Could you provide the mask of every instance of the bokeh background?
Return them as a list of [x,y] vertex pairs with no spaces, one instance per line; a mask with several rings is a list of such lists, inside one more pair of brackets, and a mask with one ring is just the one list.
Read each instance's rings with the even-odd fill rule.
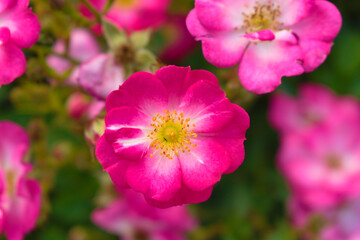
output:
[[[88,123],[84,120],[74,120],[68,114],[66,104],[69,97],[73,92],[82,90],[61,84],[61,78],[57,77],[58,81],[50,84],[48,80],[56,74],[46,65],[46,56],[50,54],[52,45],[59,38],[68,39],[70,30],[76,27],[91,27],[91,22],[81,16],[78,11],[78,1],[62,0],[32,0],[31,4],[42,25],[42,31],[38,43],[25,51],[27,58],[27,73],[11,84],[0,87],[0,120],[10,120],[23,126],[31,136],[31,152],[26,159],[34,164],[34,169],[30,176],[40,181],[43,191],[42,212],[36,229],[25,238],[33,240],[46,240],[119,239],[105,232],[93,224],[90,219],[91,212],[105,201],[101,196],[111,194],[106,183],[102,179],[107,176],[102,171],[102,167],[94,157],[94,147],[85,140],[84,131]],[[221,86],[231,101],[245,108],[250,115],[251,123],[245,144],[246,157],[244,162],[235,173],[223,176],[221,181],[215,186],[212,196],[207,202],[188,206],[193,214],[202,224],[188,235],[189,239],[244,239],[284,240],[300,239],[300,232],[292,227],[286,208],[289,191],[285,181],[276,168],[275,158],[278,147],[278,134],[269,124],[267,114],[270,94],[258,96],[244,90],[237,79],[237,68],[219,69],[206,62],[201,51],[200,43],[196,43],[195,48],[182,60],[173,62],[160,59],[164,65],[173,64],[211,71],[218,77]],[[313,72],[296,77],[284,78],[279,89],[294,95],[302,82],[314,82],[324,84],[340,95],[350,94],[360,99],[360,1],[334,0],[333,2],[341,12],[343,19],[343,26],[325,63]],[[160,56],[165,44],[174,40],[173,28],[167,24],[155,32],[148,47],[155,55]],[[192,0],[173,0],[168,14],[187,14],[194,4]]]

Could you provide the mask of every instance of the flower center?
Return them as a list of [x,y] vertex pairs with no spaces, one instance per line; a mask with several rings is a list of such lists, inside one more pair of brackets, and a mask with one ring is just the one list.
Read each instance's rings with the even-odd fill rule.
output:
[[185,119],[183,113],[178,114],[176,110],[172,112],[168,111],[164,111],[165,115],[158,114],[152,118],[153,123],[150,124],[154,129],[148,136],[152,141],[150,146],[156,149],[155,152],[150,155],[152,158],[154,153],[158,151],[161,157],[163,155],[170,159],[173,159],[174,155],[178,155],[179,152],[190,152],[192,147],[196,147],[196,144],[192,144],[190,138],[197,137],[197,134],[190,128],[195,127],[195,124],[189,125],[190,118]]
[[335,155],[331,155],[327,157],[326,162],[327,166],[331,169],[336,170],[340,168],[342,167],[340,166],[342,166],[340,157],[339,157]]
[[12,170],[8,170],[6,173],[7,189],[6,191],[8,195],[13,195],[13,194],[15,191],[16,175],[16,173]]
[[246,30],[244,31],[247,33],[255,32],[267,29],[277,30],[281,24],[281,23],[277,21],[277,19],[280,15],[281,14],[279,6],[275,6],[275,3],[261,4],[257,2],[254,7],[253,11],[249,14],[247,14],[243,13],[244,19],[242,28]]
[[136,0],[115,0],[114,5],[120,8],[130,8],[134,6],[134,4],[138,1]]

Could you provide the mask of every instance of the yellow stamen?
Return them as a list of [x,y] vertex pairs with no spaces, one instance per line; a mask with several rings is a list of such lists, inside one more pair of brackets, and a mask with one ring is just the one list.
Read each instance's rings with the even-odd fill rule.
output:
[[[190,138],[198,137],[191,128],[190,130],[190,123],[191,119],[189,118],[184,119],[184,114],[181,112],[179,115],[175,109],[173,112],[168,111],[164,111],[165,115],[164,116],[157,113],[152,119],[153,123],[149,124],[155,129],[147,136],[152,140],[150,146],[156,149],[149,157],[153,157],[155,153],[159,151],[159,156],[164,156],[170,159],[173,159],[174,155],[177,156],[179,152],[191,152],[191,148],[196,147],[196,144],[192,144]],[[192,127],[195,127],[195,124],[191,124]]]

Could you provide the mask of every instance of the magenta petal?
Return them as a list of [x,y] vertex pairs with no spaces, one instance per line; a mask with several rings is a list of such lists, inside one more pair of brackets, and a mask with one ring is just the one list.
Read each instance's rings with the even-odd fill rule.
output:
[[185,185],[191,189],[195,191],[201,191],[206,189],[212,186],[220,180],[221,176],[224,172],[229,166],[230,162],[229,154],[224,147],[214,141],[203,139],[192,139],[192,143],[197,145],[191,148],[191,152],[187,152],[179,154],[179,159],[181,164],[182,176],[182,180]]
[[0,46],[7,43],[9,41],[10,37],[10,30],[6,27],[0,27]]
[[168,103],[168,93],[165,87],[160,80],[156,79],[152,74],[145,72],[137,72],[130,76],[120,88],[119,90],[111,93],[107,99],[106,104],[106,108],[108,112],[112,108],[123,106],[132,106],[137,108],[147,115],[151,117],[155,116],[158,113],[163,113],[163,111],[167,109]]
[[131,162],[127,160],[125,160],[121,158],[116,154],[115,153],[112,147],[109,143],[107,143],[105,136],[102,136],[99,140],[97,144],[95,153],[97,158],[102,165],[104,170],[108,172],[115,185],[121,187],[127,187],[128,185],[125,177],[127,168]]
[[175,196],[171,199],[167,201],[159,201],[147,198],[146,199],[147,202],[153,206],[160,208],[167,208],[172,207],[178,205],[194,203],[200,203],[205,201],[208,200],[212,192],[212,187],[206,189],[202,191],[195,191],[191,190],[185,186],[182,186],[182,187]]
[[162,157],[155,153],[153,157],[150,157],[150,154],[146,154],[143,158],[136,162],[128,168],[126,178],[130,186],[136,191],[141,192],[148,198],[160,201],[167,201],[173,197],[181,187],[181,170],[179,160],[176,158],[170,159],[166,157]]
[[112,142],[116,140],[112,135],[116,135],[116,132],[122,128],[144,129],[143,130],[150,128],[150,124],[152,123],[152,120],[141,112],[136,109],[129,107],[125,106],[123,107],[115,108],[108,112],[105,119],[106,127],[106,133],[107,139]]
[[38,40],[41,27],[36,15],[29,9],[17,11],[11,14],[7,20],[9,21],[7,26],[9,27],[11,34],[11,38],[15,44],[19,47],[24,48],[28,48],[32,46]]
[[21,76],[25,71],[26,67],[26,62],[25,57],[21,50],[10,42],[8,42],[8,43],[4,45],[0,45],[0,86],[3,84],[8,84],[15,80],[16,78]]
[[245,134],[250,125],[250,120],[248,115],[245,110],[238,106],[233,104],[234,111],[234,115],[230,123],[223,129],[217,132],[209,134],[204,135],[200,134],[199,137],[203,137],[207,139],[210,139],[219,143],[227,150],[230,156],[231,162],[229,168],[223,173],[227,174],[232,172],[236,170],[242,163],[244,159],[245,153],[244,148]]
[[185,94],[188,88],[192,85],[200,81],[203,81],[216,87],[220,86],[219,85],[216,76],[209,72],[204,70],[192,70],[188,67],[167,66],[162,68],[155,72],[154,76],[162,82],[167,89],[169,93],[169,101],[172,107],[176,108],[180,104],[180,100]]
[[3,0],[1,1],[0,2],[0,12],[2,12],[12,5],[14,2],[14,0]]
[[248,48],[244,55],[239,67],[239,77],[241,82],[246,89],[257,94],[264,94],[273,91],[281,82],[281,77],[286,76],[292,76],[301,74],[304,70],[300,61],[302,56],[301,49],[297,46],[281,41],[273,41],[271,42],[263,42],[256,44],[258,45],[253,44]]

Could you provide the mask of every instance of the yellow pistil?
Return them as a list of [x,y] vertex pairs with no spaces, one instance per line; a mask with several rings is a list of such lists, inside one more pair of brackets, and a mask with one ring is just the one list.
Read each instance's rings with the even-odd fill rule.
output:
[[252,13],[248,14],[243,13],[244,19],[242,29],[244,29],[246,33],[248,33],[260,31],[265,29],[278,30],[278,29],[282,24],[276,20],[281,15],[280,8],[281,7],[275,5],[274,3],[262,4],[258,2],[255,5]]
[[337,169],[341,168],[341,158],[335,155],[329,155],[326,160],[326,163],[329,168],[333,170],[337,170]]
[[[168,111],[164,111],[165,115],[158,114],[152,118],[153,123],[150,124],[153,130],[148,136],[152,141],[150,145],[151,147],[156,148],[154,152],[159,152],[160,156],[165,156],[170,159],[173,159],[174,155],[178,156],[179,152],[190,152],[192,147],[196,147],[196,144],[192,144],[190,138],[194,138],[198,135],[190,128],[195,127],[195,124],[190,125],[190,118],[185,119],[183,113],[178,114],[176,110],[172,112]],[[153,153],[149,156],[153,157]]]
[[138,0],[115,0],[114,3],[114,5],[120,8],[130,8],[134,6],[137,1]]
[[8,195],[13,195],[13,194],[15,191],[16,175],[16,173],[14,171],[10,170],[9,169],[6,173],[6,183],[7,181],[6,191]]

